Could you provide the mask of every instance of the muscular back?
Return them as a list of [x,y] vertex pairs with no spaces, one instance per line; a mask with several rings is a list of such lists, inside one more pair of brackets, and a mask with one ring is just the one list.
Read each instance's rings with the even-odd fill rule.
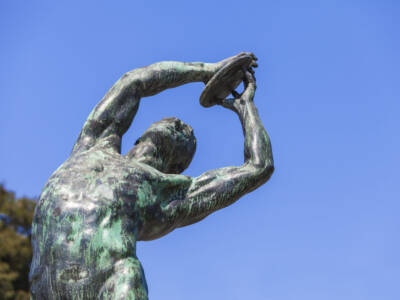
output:
[[[162,217],[160,201],[165,201],[164,193],[171,189],[158,171],[148,166],[128,160],[110,148],[100,144],[89,150],[75,153],[53,173],[43,190],[37,207],[33,223],[32,238],[34,253],[31,270],[32,294],[41,293],[45,290],[62,291],[67,294],[73,290],[75,294],[69,297],[82,293],[93,298],[103,286],[98,284],[103,282],[114,273],[114,266],[120,261],[128,258],[136,260],[136,241],[140,236],[141,232],[156,236],[162,235],[172,230],[168,220]],[[153,220],[158,220],[156,225]]]

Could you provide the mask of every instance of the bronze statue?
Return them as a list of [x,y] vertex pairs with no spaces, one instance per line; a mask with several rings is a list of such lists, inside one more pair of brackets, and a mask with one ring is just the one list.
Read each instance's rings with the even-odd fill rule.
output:
[[[136,241],[157,239],[177,228],[198,222],[213,212],[229,205],[266,182],[274,170],[270,140],[259,118],[253,99],[256,87],[253,68],[257,67],[256,58],[252,53],[242,53],[217,63],[198,63],[162,62],[128,72],[121,77],[95,107],[87,119],[68,159],[53,173],[43,189],[35,213],[32,230],[32,240],[34,252],[30,274],[32,299],[148,299],[147,287],[142,267],[136,255]],[[166,89],[175,87],[192,82],[203,82],[207,84],[200,98],[203,106],[221,105],[233,111],[239,116],[245,137],[244,164],[238,167],[228,167],[209,171],[195,178],[179,175],[190,164],[196,148],[196,140],[191,127],[176,118],[167,118],[152,124],[137,141],[133,149],[123,156],[120,152],[122,137],[129,127],[138,109],[141,98],[154,95]],[[244,92],[239,95],[234,90],[243,79],[245,86]],[[225,99],[231,93],[235,96],[231,99]]]

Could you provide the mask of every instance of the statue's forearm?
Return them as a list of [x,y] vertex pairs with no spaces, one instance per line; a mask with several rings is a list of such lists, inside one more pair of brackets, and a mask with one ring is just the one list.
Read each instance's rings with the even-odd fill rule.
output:
[[[221,65],[221,63],[189,63],[168,61],[157,63],[125,73],[111,88],[93,110],[83,128],[77,144],[81,144],[81,138],[90,135],[92,139],[116,133],[121,136],[124,134],[129,127],[138,108],[140,98],[156,94],[166,89],[176,87],[183,84],[193,82],[207,82],[215,73]],[[93,122],[98,122],[103,128],[96,133],[90,133]]]
[[261,175],[261,177],[266,176],[267,178],[272,174],[274,166],[271,144],[270,139],[259,117],[257,109],[252,101],[246,101],[243,106],[240,107],[237,112],[241,121],[245,138],[244,151],[245,163],[251,165],[258,171],[265,174]]
[[128,86],[132,85],[139,89],[141,98],[157,94],[164,90],[192,82],[207,82],[215,72],[219,64],[209,63],[204,63],[198,62],[190,63],[170,61],[166,61],[157,63],[128,72],[121,78],[121,84]]
[[198,221],[210,214],[233,203],[247,193],[255,189],[267,181],[270,177],[274,168],[270,139],[261,122],[257,110],[252,101],[247,101],[237,112],[242,122],[245,138],[245,162],[242,166],[236,167],[228,167],[214,170],[207,172],[196,178],[192,182],[184,200],[180,201],[175,201],[166,207],[169,215],[183,216],[179,218],[179,226],[185,226]]

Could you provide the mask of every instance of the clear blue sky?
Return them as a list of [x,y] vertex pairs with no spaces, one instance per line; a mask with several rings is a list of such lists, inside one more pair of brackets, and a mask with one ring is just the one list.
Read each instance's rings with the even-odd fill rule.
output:
[[[259,58],[259,67],[256,73],[258,88],[255,100],[264,124],[271,136],[277,171],[268,183],[231,206],[192,226],[180,229],[159,240],[139,244],[138,255],[144,266],[152,300],[208,299],[313,300],[348,300],[400,300],[399,184],[400,40],[400,2],[394,0],[214,1],[63,1],[0,1],[0,112],[0,181],[19,195],[37,196],[49,176],[67,157],[84,121],[93,107],[118,78],[126,71],[162,60],[197,61],[214,62],[242,51],[253,51]],[[197,154],[186,174],[196,176],[209,169],[242,163],[243,141],[240,124],[235,115],[221,108],[204,109],[197,101],[204,85],[192,84],[144,99],[133,125],[123,141],[123,152],[128,151],[136,139],[153,122],[165,117],[176,116],[192,125],[198,140]]]

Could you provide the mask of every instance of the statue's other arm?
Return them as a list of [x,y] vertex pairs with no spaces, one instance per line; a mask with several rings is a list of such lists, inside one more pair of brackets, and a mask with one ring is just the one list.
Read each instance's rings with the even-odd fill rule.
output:
[[110,138],[113,144],[119,146],[122,135],[127,131],[138,109],[140,98],[154,95],[166,89],[192,82],[207,82],[212,75],[221,67],[222,63],[189,63],[168,61],[154,64],[128,72],[121,77],[106,94],[102,100],[97,104],[90,114],[84,125],[75,145],[73,151],[85,150],[93,146],[99,139]]
[[238,114],[241,121],[244,133],[245,139],[244,151],[245,161],[243,165],[239,167],[227,167],[207,172],[197,178],[193,178],[187,189],[184,199],[171,201],[164,209],[169,218],[173,219],[177,227],[189,225],[202,219],[211,213],[232,204],[245,194],[255,189],[267,181],[273,173],[274,167],[271,145],[269,137],[263,126],[253,101],[255,89],[255,84],[254,77],[246,71],[247,87],[244,93],[235,99],[223,101],[222,105],[234,111]]

